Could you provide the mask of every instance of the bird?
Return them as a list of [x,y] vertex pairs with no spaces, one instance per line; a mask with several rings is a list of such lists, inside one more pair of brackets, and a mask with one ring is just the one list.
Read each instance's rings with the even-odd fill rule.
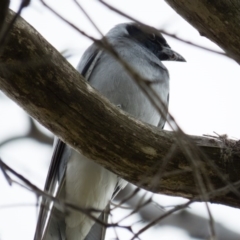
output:
[[[82,153],[76,151],[59,139],[55,137],[53,154],[44,190],[49,194],[81,208],[92,209],[97,209],[89,213],[94,217],[107,224],[109,205],[119,191],[126,186],[127,182],[118,176],[84,156]],[[163,128],[166,121],[166,112],[160,114],[152,104],[148,98],[133,79],[132,75],[127,72],[122,64],[108,51],[93,43],[84,53],[77,67],[77,69],[90,85],[98,91],[112,103],[128,114],[141,121],[158,127]],[[121,59],[125,62],[144,79],[148,80],[152,88],[158,95],[164,104],[168,107],[169,99],[169,72],[162,62],[165,61],[175,61],[184,62],[185,60],[181,55],[171,49],[164,37],[159,31],[148,28],[136,22],[122,23],[115,26],[104,36],[104,40],[111,46]],[[53,203],[48,199],[42,198],[34,240],[104,240],[106,229],[104,225],[85,214],[79,211],[63,208],[61,204]]]

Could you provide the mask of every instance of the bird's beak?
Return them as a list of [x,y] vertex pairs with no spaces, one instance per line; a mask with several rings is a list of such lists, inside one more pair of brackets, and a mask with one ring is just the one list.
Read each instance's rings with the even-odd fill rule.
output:
[[166,60],[171,61],[175,61],[186,62],[186,61],[181,55],[169,48],[165,47],[162,51],[164,53],[168,56],[168,59]]

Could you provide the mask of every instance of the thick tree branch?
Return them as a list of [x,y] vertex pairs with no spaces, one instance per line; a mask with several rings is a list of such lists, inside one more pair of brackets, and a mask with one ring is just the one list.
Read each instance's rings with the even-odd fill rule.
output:
[[199,31],[201,35],[205,36],[214,42],[227,53],[230,57],[234,59],[240,64],[240,13],[240,1],[236,0],[193,0],[165,0],[172,8],[184,18],[194,27]]
[[[187,160],[180,149],[176,149],[166,165],[164,175],[152,190],[152,179],[158,172],[163,160],[167,157],[171,148],[177,141],[172,132],[162,131],[158,128],[147,125],[128,116],[111,104],[88,85],[81,75],[34,29],[26,23],[23,19],[19,18],[12,28],[0,57],[0,89],[27,111],[31,115],[51,131],[76,149],[95,161],[129,181],[144,188],[155,192],[192,198],[197,197],[200,191],[195,186],[191,165]],[[192,142],[198,145],[202,151],[218,168],[228,181],[235,182],[240,180],[240,159],[238,151],[238,142],[232,142],[224,144],[217,140],[202,137],[190,136]],[[239,198],[227,189],[210,194],[210,201],[240,208]],[[225,186],[218,173],[210,167],[207,161],[202,161],[201,167],[209,177],[213,189],[218,189]],[[14,14],[10,11],[6,19],[8,25]],[[238,182],[235,186],[240,187]]]

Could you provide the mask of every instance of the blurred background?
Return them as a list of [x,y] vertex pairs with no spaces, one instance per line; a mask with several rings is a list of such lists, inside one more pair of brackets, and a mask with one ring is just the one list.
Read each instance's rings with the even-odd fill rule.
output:
[[[240,119],[239,108],[240,96],[239,92],[240,82],[240,70],[238,65],[232,60],[217,54],[197,48],[173,38],[165,36],[170,46],[186,59],[187,63],[164,62],[170,73],[170,106],[169,110],[177,122],[187,134],[194,135],[213,134],[226,134],[231,138],[240,139],[240,130],[239,125]],[[52,134],[37,123],[32,121],[26,113],[0,91],[0,157],[9,165],[39,187],[43,188],[52,154]],[[33,239],[37,217],[37,199],[35,194],[25,189],[15,185],[9,186],[4,176],[0,172],[0,240],[8,240],[21,239],[28,240]],[[216,50],[221,51],[216,45],[201,35],[162,0],[150,0],[146,1],[128,0],[115,1],[109,0],[109,4],[144,23],[165,31],[188,41]],[[31,5],[22,11],[22,17],[29,23],[76,67],[84,50],[91,44],[90,40],[80,34],[44,7],[39,0],[31,1]],[[201,203],[194,203],[186,210],[175,215],[172,219],[166,220],[142,234],[140,239],[159,239],[163,240],[172,239],[184,240],[195,239],[207,239],[208,233],[208,216],[205,205]],[[222,205],[210,204],[210,208],[216,223],[216,228],[220,232],[219,239],[240,239],[240,233],[239,210]],[[142,197],[152,197],[159,205],[149,206],[141,212],[125,220],[124,224],[131,225],[138,230],[151,218],[151,214],[161,213],[167,207],[186,202],[183,198],[154,195],[141,191],[132,202],[127,203],[129,207],[134,207],[134,201]],[[131,21],[104,6],[97,0],[82,1],[80,3],[104,34],[116,24]],[[99,38],[100,36],[72,0],[52,1],[47,2],[63,16],[90,35]],[[117,235],[113,229],[108,229],[106,239],[130,239],[132,234],[122,229],[117,229]],[[129,209],[116,209],[112,220],[120,219],[130,211]],[[15,11],[19,8],[20,1],[13,0],[10,7]],[[131,191],[133,187],[129,186],[125,191]],[[169,130],[168,125],[164,128]]]

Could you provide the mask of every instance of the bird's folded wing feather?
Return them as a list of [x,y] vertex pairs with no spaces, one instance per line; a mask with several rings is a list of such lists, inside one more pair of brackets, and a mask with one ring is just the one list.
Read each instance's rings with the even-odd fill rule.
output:
[[[44,189],[44,191],[52,196],[56,196],[54,195],[55,192],[59,192],[59,189],[61,189],[61,186],[64,181],[61,179],[59,179],[59,172],[62,156],[64,151],[65,145],[63,142],[58,139],[54,149],[53,154],[48,173],[47,178]],[[37,240],[42,239],[43,235],[48,224],[50,218],[49,217],[51,210],[52,201],[50,199],[46,198],[43,195],[42,199],[39,213],[37,225],[34,240]],[[58,194],[55,195],[57,196]]]

